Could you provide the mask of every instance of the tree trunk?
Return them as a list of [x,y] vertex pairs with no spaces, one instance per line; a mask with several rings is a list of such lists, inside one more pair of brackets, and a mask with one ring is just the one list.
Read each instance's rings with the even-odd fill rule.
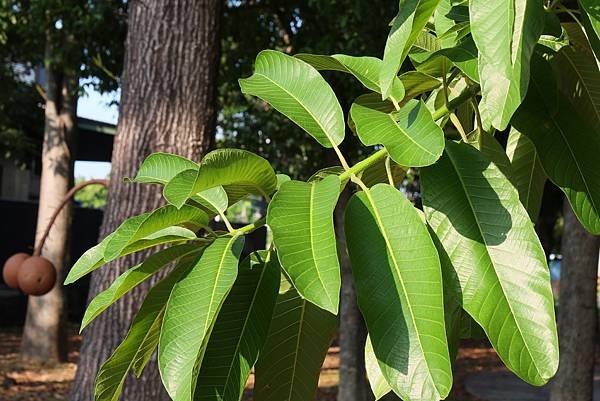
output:
[[565,199],[564,204],[564,226],[562,238],[562,254],[560,292],[558,315],[558,323],[560,354],[559,370],[552,384],[550,401],[593,401],[593,378],[597,321],[596,294],[599,243],[598,238],[585,231],[573,213],[569,204]]
[[358,308],[356,294],[353,282],[349,257],[346,251],[346,245],[344,229],[344,212],[351,193],[347,189],[342,192],[335,212],[336,232],[338,243],[342,276],[339,334],[339,345],[340,349],[339,358],[340,362],[339,375],[339,381],[337,401],[367,401],[371,393],[369,385],[366,379],[366,374],[364,356],[364,349],[366,338],[366,328],[361,314]]
[[[49,61],[45,65],[47,82],[44,137],[42,159],[39,202],[36,233],[36,243],[42,235],[51,216],[73,183],[73,169],[72,150],[76,129],[76,112],[78,83],[77,74],[73,71],[57,71]],[[65,296],[62,283],[66,273],[65,265],[68,261],[69,230],[71,219],[71,209],[68,205],[61,212],[53,225],[42,251],[42,256],[50,260],[57,270],[57,280],[53,290],[41,297],[29,296],[28,306],[21,347],[21,354],[23,358],[47,361],[65,361],[67,357],[67,339],[65,331],[66,319]],[[53,55],[51,40],[46,46],[46,59],[51,60]]]
[[[144,158],[154,152],[172,152],[198,161],[211,144],[216,120],[216,93],[220,51],[220,34],[221,0],[178,0],[180,1],[130,1],[120,114],[113,151],[108,201],[104,214],[102,237],[111,232],[126,218],[158,207],[162,204],[161,189],[156,186],[123,183],[123,177],[133,177]],[[147,291],[162,276],[158,275],[131,292],[98,318],[84,333],[81,355],[70,397],[71,401],[92,401],[95,376],[100,365],[114,350],[125,334]],[[153,360],[138,381],[129,377],[124,387],[121,400],[168,400],[166,393],[163,389],[156,365]],[[92,273],[89,300],[105,288],[120,274],[146,257],[149,253],[141,253],[122,258]]]

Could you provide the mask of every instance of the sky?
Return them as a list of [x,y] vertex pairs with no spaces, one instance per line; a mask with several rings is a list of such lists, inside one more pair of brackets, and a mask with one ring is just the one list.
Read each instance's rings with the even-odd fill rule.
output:
[[[114,100],[119,100],[120,95],[119,91],[108,94],[102,94],[90,88],[86,88],[86,96],[79,96],[77,116],[109,123],[116,124],[118,116],[118,106],[109,104]],[[74,174],[76,178],[84,178],[88,179],[95,178],[106,178],[110,171],[110,163],[102,162],[76,161]]]

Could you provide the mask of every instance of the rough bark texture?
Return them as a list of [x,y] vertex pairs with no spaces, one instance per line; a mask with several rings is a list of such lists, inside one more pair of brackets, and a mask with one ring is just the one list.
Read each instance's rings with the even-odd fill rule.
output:
[[[45,111],[45,121],[38,214],[37,218],[36,243],[44,231],[52,215],[73,183],[73,171],[72,148],[76,131],[77,79],[75,72],[57,71],[48,63],[45,67],[47,80]],[[65,276],[68,259],[69,230],[71,219],[71,211],[68,205],[61,212],[53,225],[42,251],[42,256],[51,261],[57,270],[57,281],[53,289],[44,296],[37,297],[29,296],[26,320],[22,338],[21,353],[23,358],[46,361],[65,361],[67,357],[65,328],[66,322],[66,310],[64,290],[62,284]],[[50,60],[52,56],[52,46],[49,40],[46,49],[46,59]]]
[[341,193],[335,213],[336,233],[338,241],[342,278],[339,335],[340,356],[339,383],[337,401],[365,401],[372,398],[370,388],[366,378],[364,355],[364,347],[366,339],[366,328],[361,314],[358,308],[356,294],[353,282],[349,257],[346,251],[346,245],[344,229],[344,212],[351,192],[347,189]]
[[586,232],[574,215],[567,201],[564,201],[564,227],[561,246],[563,258],[561,266],[560,301],[558,312],[558,322],[560,357],[559,369],[551,388],[551,401],[591,401],[593,397],[593,377],[597,319],[596,294],[599,243],[598,238]]
[[[156,208],[162,204],[159,187],[149,185],[123,184],[123,177],[133,177],[142,160],[152,152],[173,152],[198,161],[211,144],[216,118],[216,89],[220,50],[219,43],[221,4],[219,0],[175,0],[169,1],[130,1],[120,115],[112,158],[111,182],[101,235],[105,236],[116,228],[125,218]],[[154,277],[150,282],[135,289],[98,318],[84,333],[81,355],[75,380],[71,392],[70,401],[88,401],[93,399],[94,379],[99,366],[114,350],[125,334],[147,291],[161,277]],[[167,400],[155,363],[151,362],[139,380],[128,378],[120,400],[124,401],[145,400]],[[117,261],[93,272],[89,300],[105,288],[124,270],[136,264],[147,255],[137,254]]]

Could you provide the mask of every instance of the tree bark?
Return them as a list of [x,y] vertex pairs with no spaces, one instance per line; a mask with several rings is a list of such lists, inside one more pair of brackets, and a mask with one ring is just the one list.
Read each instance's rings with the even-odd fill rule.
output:
[[364,349],[367,333],[363,318],[358,308],[356,293],[353,282],[349,257],[346,251],[346,245],[344,229],[344,213],[351,192],[347,189],[341,193],[335,212],[336,232],[340,257],[342,281],[341,296],[339,333],[340,361],[337,401],[365,401],[371,398],[371,392],[366,377],[364,354]]
[[561,245],[562,253],[560,292],[558,315],[558,322],[560,357],[559,369],[551,388],[551,401],[593,401],[593,379],[597,318],[596,295],[599,243],[598,238],[588,233],[580,224],[567,201],[564,200],[564,226]]
[[[198,161],[211,145],[216,119],[216,94],[220,52],[220,36],[221,0],[179,0],[175,1],[130,1],[128,13],[128,30],[122,84],[121,109],[113,151],[108,201],[104,214],[101,237],[113,231],[126,218],[158,207],[162,204],[161,189],[156,186],[123,183],[123,177],[132,177],[145,157],[154,152],[172,152]],[[70,397],[71,401],[88,401],[92,399],[95,376],[100,365],[114,350],[125,334],[147,291],[162,275],[157,275],[147,282],[135,289],[99,317],[84,333],[81,355]],[[153,360],[139,380],[127,379],[120,399],[125,401],[144,400],[169,400],[163,389],[156,364]],[[146,257],[149,253],[139,253],[118,260],[92,273],[89,300],[104,289],[120,274]]]
[[[58,71],[51,62],[53,55],[53,45],[49,39],[45,49],[47,86],[45,108],[45,122],[41,172],[40,189],[36,234],[36,244],[44,231],[52,215],[73,183],[73,169],[72,150],[76,132],[76,115],[78,80],[76,72],[62,67]],[[62,284],[66,273],[66,264],[68,260],[69,230],[71,221],[71,208],[67,205],[56,218],[40,255],[51,261],[57,271],[57,280],[55,286],[49,293],[39,297],[29,296],[27,314],[22,338],[21,353],[23,358],[46,361],[66,361],[67,357],[65,325],[66,325],[66,300]]]

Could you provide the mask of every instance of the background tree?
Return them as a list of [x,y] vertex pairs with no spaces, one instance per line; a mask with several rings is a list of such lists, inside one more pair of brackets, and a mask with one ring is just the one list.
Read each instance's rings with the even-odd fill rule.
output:
[[[4,63],[18,68],[22,73],[31,75],[34,68],[44,66],[43,89],[45,115],[37,230],[36,241],[45,228],[50,217],[73,182],[73,168],[76,139],[77,100],[80,90],[80,79],[96,77],[95,86],[101,90],[115,90],[116,84],[111,76],[107,79],[107,70],[119,72],[123,27],[118,16],[124,4],[119,1],[104,2],[100,4],[65,0],[51,0],[34,2],[15,0],[3,0],[0,27],[4,43],[2,50]],[[66,360],[65,305],[62,282],[68,257],[67,252],[71,209],[67,206],[57,217],[41,254],[51,261],[57,269],[58,280],[53,290],[41,297],[30,297],[28,305],[26,321],[23,333],[21,353],[26,358],[46,360]],[[108,24],[113,27],[109,30],[105,29]]]
[[[123,177],[134,177],[137,167],[146,156],[154,152],[173,152],[198,161],[210,146],[213,137],[216,117],[216,96],[217,74],[219,68],[221,3],[217,0],[181,0],[177,1],[130,2],[128,6],[128,27],[122,85],[120,112],[112,158],[111,180],[101,235],[105,236],[112,231],[127,217],[158,206],[162,203],[158,187],[123,184]],[[85,331],[78,368],[69,399],[73,401],[93,399],[94,380],[98,367],[114,349],[128,328],[147,290],[159,277],[155,277],[122,300],[104,316]],[[168,399],[162,388],[157,368],[152,364],[141,379],[127,384],[122,399],[127,401]],[[105,288],[122,272],[140,262],[147,254],[141,253],[120,260],[111,264],[111,268],[94,273],[91,280],[90,299]]]

